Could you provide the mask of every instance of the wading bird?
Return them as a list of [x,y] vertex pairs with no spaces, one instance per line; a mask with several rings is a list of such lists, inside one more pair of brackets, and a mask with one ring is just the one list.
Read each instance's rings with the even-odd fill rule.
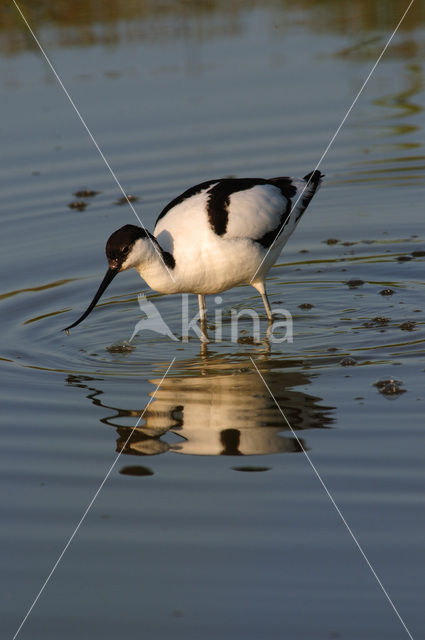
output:
[[273,318],[266,292],[265,281],[268,272],[277,259],[282,249],[320,185],[323,175],[316,169],[302,178],[278,177],[269,179],[255,178],[226,178],[206,181],[187,190],[168,204],[158,216],[153,235],[143,228],[128,224],[115,231],[107,241],[106,252],[109,268],[90,305],[78,320],[64,330],[69,331],[88,316],[109,284],[118,273],[134,267],[152,289],[164,294],[189,293],[198,294],[201,323],[206,321],[205,295],[218,293],[242,284],[250,284],[261,294],[269,322]]

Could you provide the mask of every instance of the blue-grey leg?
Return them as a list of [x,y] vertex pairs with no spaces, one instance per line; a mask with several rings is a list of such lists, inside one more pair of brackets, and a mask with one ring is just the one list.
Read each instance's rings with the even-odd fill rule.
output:
[[207,333],[207,315],[206,304],[204,295],[198,294],[199,311],[200,317],[200,324],[202,336],[202,342],[207,342],[209,341]]
[[265,309],[269,322],[273,322],[273,318],[271,308],[268,299],[264,282],[260,281],[261,282],[252,283],[252,285],[260,294],[262,298]]
[[200,294],[198,294],[198,300],[199,306],[200,318],[201,322],[206,321],[206,307],[205,296]]

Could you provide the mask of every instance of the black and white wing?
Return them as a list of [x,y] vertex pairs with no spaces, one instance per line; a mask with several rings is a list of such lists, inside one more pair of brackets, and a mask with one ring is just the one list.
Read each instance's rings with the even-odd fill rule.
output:
[[[204,182],[189,189],[169,203],[160,214],[155,225],[154,235],[167,246],[167,240],[176,233],[192,236],[194,231],[200,242],[206,233],[215,235],[224,239],[248,238],[268,248],[284,228],[288,227],[282,237],[289,237],[320,184],[322,175],[319,171],[315,171],[302,178],[279,177],[270,179],[254,178],[226,178]],[[172,247],[163,246],[167,250],[172,252]]]

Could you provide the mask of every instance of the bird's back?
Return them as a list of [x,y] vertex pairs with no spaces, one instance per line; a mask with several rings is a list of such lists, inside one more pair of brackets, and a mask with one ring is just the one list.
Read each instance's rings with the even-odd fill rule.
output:
[[174,255],[179,272],[185,271],[185,275],[197,273],[196,280],[202,279],[212,270],[216,272],[214,278],[227,283],[229,279],[233,281],[239,277],[242,283],[256,269],[263,256],[273,247],[272,256],[275,261],[280,250],[290,236],[321,182],[321,175],[318,170],[302,178],[280,177],[268,179],[256,178],[224,178],[201,183],[187,190],[168,204],[159,215],[153,233],[163,249]]
[[318,170],[302,178],[278,177],[269,179],[255,178],[223,178],[204,182],[190,188],[167,204],[157,218],[154,233],[155,237],[165,230],[182,236],[188,224],[194,225],[198,234],[203,231],[214,234],[224,239],[240,237],[248,238],[266,245],[271,239],[263,237],[288,223],[290,217],[298,221],[311,200],[321,181],[322,175]]

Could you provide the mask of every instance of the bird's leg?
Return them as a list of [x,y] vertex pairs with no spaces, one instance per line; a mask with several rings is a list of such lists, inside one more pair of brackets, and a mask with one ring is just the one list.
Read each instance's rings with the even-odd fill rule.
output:
[[264,293],[261,293],[262,299],[264,304],[268,319],[269,323],[273,322],[273,317],[270,305],[268,299],[267,294],[264,290]]
[[200,294],[198,294],[198,298],[200,317],[201,323],[206,320],[206,309],[205,296]]
[[257,283],[252,283],[252,285],[260,294],[262,298],[269,323],[273,322],[273,318],[271,308],[268,299],[264,282],[255,282]]
[[206,304],[204,295],[198,294],[199,311],[200,317],[200,324],[202,336],[201,340],[204,342],[208,342],[207,327],[207,315]]

